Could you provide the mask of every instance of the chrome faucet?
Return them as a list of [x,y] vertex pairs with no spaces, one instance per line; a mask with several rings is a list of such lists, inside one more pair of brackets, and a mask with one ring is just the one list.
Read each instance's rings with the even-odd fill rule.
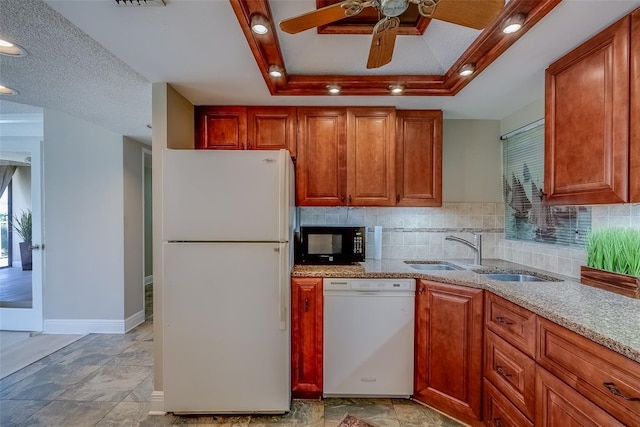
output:
[[473,243],[469,241],[456,236],[450,235],[445,238],[445,240],[449,240],[458,242],[463,244],[469,247],[475,251],[475,256],[474,263],[477,265],[481,265],[482,259],[482,235],[478,234],[472,233],[474,237]]

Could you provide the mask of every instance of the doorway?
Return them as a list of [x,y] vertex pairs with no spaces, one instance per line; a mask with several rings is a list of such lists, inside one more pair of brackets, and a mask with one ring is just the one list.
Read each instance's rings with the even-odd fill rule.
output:
[[42,301],[42,263],[41,166],[41,141],[30,140],[3,140],[0,149],[0,169],[4,184],[0,188],[5,187],[0,204],[4,217],[0,216],[1,226],[6,226],[6,251],[7,255],[4,267],[0,269],[0,330],[42,331],[43,314]]

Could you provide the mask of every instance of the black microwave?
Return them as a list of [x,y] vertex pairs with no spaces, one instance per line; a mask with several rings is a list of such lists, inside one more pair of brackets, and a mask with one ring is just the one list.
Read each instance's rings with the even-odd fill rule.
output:
[[355,262],[365,262],[365,227],[342,226],[338,227],[328,226],[302,226],[300,229],[297,253],[297,262],[308,264],[349,264]]

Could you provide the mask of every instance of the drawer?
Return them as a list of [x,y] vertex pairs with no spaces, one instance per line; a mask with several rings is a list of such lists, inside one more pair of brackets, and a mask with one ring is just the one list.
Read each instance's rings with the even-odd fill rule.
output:
[[519,306],[489,292],[485,292],[485,323],[488,328],[502,338],[532,358],[535,356],[536,337],[535,314]]
[[559,379],[542,368],[538,368],[536,372],[536,427],[624,427],[616,419],[595,404],[578,393]]
[[532,420],[535,410],[535,361],[490,331],[486,332],[485,339],[485,353],[484,376],[526,416]]
[[484,415],[485,425],[495,427],[533,427],[533,423],[526,417],[504,396],[486,379],[484,381]]
[[625,357],[569,330],[545,319],[538,318],[538,331],[540,342],[536,361],[546,369],[625,424],[636,426],[640,425],[640,364]]

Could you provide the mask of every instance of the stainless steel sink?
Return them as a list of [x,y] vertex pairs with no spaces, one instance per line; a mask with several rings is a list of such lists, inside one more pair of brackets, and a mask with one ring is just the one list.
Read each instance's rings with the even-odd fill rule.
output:
[[453,265],[441,263],[407,263],[408,266],[417,270],[436,271],[450,271],[461,270],[461,268]]
[[526,274],[504,273],[479,273],[490,279],[499,281],[520,282],[545,282],[549,280],[542,278],[537,276]]

